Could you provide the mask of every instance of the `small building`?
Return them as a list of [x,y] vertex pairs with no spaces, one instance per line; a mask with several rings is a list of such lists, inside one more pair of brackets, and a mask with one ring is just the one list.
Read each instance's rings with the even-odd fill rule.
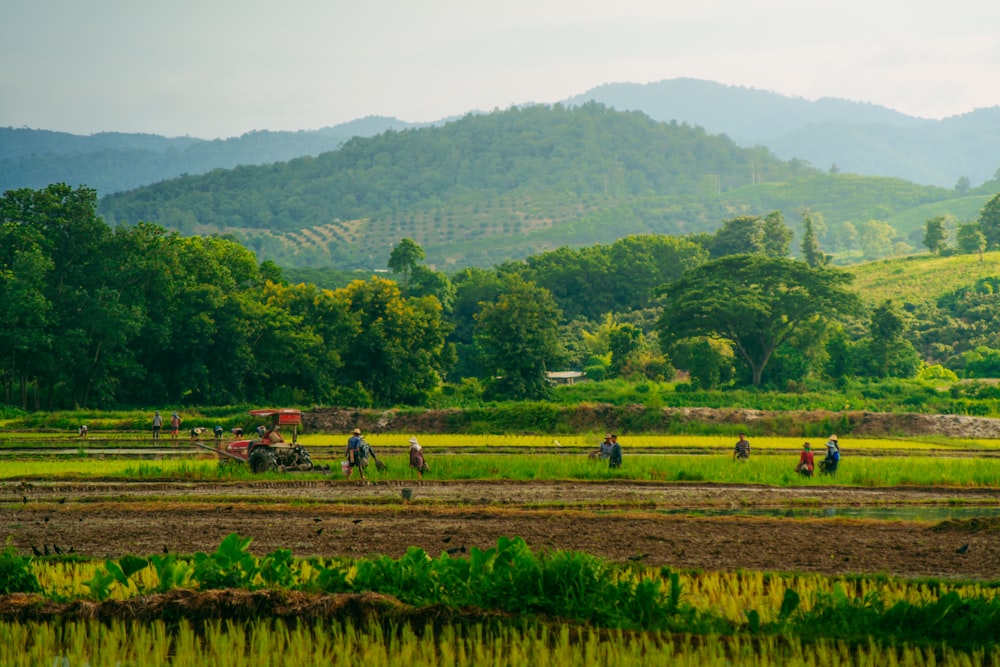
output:
[[586,376],[584,372],[578,371],[554,371],[552,372],[547,372],[547,378],[550,384],[555,385],[571,385],[579,382],[586,381]]

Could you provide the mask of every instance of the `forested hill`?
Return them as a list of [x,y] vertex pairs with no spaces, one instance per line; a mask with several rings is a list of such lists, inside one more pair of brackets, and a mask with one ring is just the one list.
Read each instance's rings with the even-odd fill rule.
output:
[[[291,265],[338,263],[346,267],[384,266],[391,244],[406,236],[419,242],[437,264],[486,264],[563,245],[578,245],[614,239],[633,230],[676,233],[706,229],[725,217],[727,206],[695,204],[694,200],[758,182],[780,182],[816,173],[803,164],[778,161],[764,149],[741,149],[730,140],[687,125],[655,122],[639,112],[616,112],[594,103],[576,108],[534,106],[481,115],[471,115],[444,125],[353,139],[336,151],[264,167],[246,167],[172,180],[102,199],[100,211],[110,222],[150,221],[188,233],[231,233],[262,254]],[[672,213],[655,212],[642,221],[626,211],[653,197],[671,198]],[[298,256],[281,256],[280,247],[290,240],[261,237],[258,232],[294,232],[310,230],[297,246]]]
[[[682,234],[715,231],[725,219],[782,209],[796,228],[799,211],[807,208],[824,219],[829,250],[851,251],[851,234],[840,228],[848,221],[887,220],[917,209],[972,220],[988,197],[981,195],[955,200],[956,192],[892,179],[823,174],[798,161],[781,162],[763,148],[742,149],[728,139],[685,124],[655,122],[640,112],[618,112],[593,103],[577,107],[535,106],[466,117],[443,125],[352,139],[339,150],[284,163],[183,177],[102,199],[99,212],[111,223],[153,222],[189,234],[228,234],[267,259],[292,267],[384,268],[391,247],[402,238],[412,238],[426,250],[428,262],[440,269],[490,265],[560,247],[607,243],[634,233]],[[915,229],[912,221],[901,228],[902,240]]]

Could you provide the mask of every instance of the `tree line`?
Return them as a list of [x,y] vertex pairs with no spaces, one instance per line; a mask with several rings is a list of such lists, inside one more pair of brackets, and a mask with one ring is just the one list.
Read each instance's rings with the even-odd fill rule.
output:
[[[0,201],[0,380],[4,402],[28,408],[319,403],[350,406],[423,405],[444,387],[479,399],[544,398],[551,391],[546,371],[577,369],[591,377],[670,380],[680,368],[697,387],[744,386],[781,388],[860,377],[911,377],[922,372],[988,374],[1000,371],[1000,278],[984,280],[924,306],[889,301],[867,308],[852,289],[849,271],[832,266],[815,233],[816,216],[804,212],[800,259],[791,259],[793,234],[780,211],[725,220],[715,233],[680,236],[637,235],[578,249],[564,248],[487,268],[468,267],[449,276],[426,265],[423,247],[407,237],[394,245],[386,267],[389,276],[371,275],[331,287],[287,280],[278,266],[225,237],[186,237],[149,223],[112,228],[96,214],[96,192],[57,183],[42,190],[9,190]],[[1000,247],[1000,194],[985,207],[977,226],[989,249]]]

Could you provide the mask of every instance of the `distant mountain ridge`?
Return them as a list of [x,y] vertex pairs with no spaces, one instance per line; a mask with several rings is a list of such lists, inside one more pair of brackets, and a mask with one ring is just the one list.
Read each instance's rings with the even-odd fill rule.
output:
[[[703,128],[711,134],[724,134],[742,147],[765,146],[778,158],[804,160],[817,169],[899,178],[920,184],[952,188],[964,177],[974,187],[995,177],[1000,167],[1000,105],[940,120],[917,118],[874,104],[826,97],[813,101],[767,91],[688,78],[676,78],[648,84],[608,83],[562,101],[569,106],[595,101],[615,109],[640,111],[664,123],[674,120]],[[447,119],[416,125],[392,117],[372,116],[320,129],[290,132],[262,130],[220,140],[109,132],[87,136],[23,128],[0,128],[0,192],[21,187],[39,188],[53,182],[92,186],[103,196],[187,174],[202,174],[212,170],[273,163],[335,150],[351,137],[371,137],[386,131],[443,124]]]
[[656,120],[685,122],[701,126],[710,133],[724,133],[741,146],[763,145],[781,159],[803,159],[816,168],[868,175],[896,177],[922,184],[952,187],[964,176],[974,186],[993,179],[1000,170],[1000,105],[938,120],[917,118],[878,105],[831,98],[811,101],[756,89],[725,85],[702,80],[679,78],[646,84],[620,83],[602,85],[564,101],[570,105],[593,100],[620,110],[640,110]]
[[234,138],[209,140],[186,137],[164,137],[157,135],[108,132],[85,136],[59,132],[21,128],[0,128],[0,192],[21,187],[42,188],[53,182],[65,182],[73,186],[86,185],[94,188],[102,195],[129,190],[185,174],[203,174],[215,169],[229,169],[242,165],[256,165],[287,161],[298,157],[313,156],[339,148],[344,142],[356,136],[373,136],[388,130],[399,130],[422,126],[392,118],[372,116],[316,130],[302,131],[253,131]]

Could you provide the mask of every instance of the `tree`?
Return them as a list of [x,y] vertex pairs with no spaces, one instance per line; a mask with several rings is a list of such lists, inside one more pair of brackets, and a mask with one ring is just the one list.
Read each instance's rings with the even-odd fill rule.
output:
[[763,230],[763,254],[772,257],[788,257],[790,244],[793,237],[793,232],[785,223],[782,213],[778,211],[773,211],[764,217],[761,223]]
[[773,257],[782,257],[787,256],[793,233],[784,222],[783,216],[780,211],[773,211],[764,217],[754,216],[743,216],[726,221],[713,238],[711,253],[712,258],[735,254],[761,254]]
[[824,254],[820,248],[818,240],[818,235],[814,225],[814,221],[812,216],[808,211],[802,214],[803,219],[804,231],[801,249],[804,261],[811,267],[815,268],[826,265],[830,259],[828,255]]
[[356,318],[357,326],[346,346],[343,371],[349,384],[357,383],[367,391],[376,405],[417,404],[425,400],[429,392],[439,386],[442,375],[453,360],[445,341],[448,327],[442,316],[442,306],[434,296],[404,299],[398,285],[391,281],[375,277],[367,281],[358,280],[333,294],[348,301],[350,313]]
[[758,254],[763,252],[764,242],[764,229],[758,216],[742,216],[725,221],[713,236],[711,248],[711,257],[715,258],[738,254]]
[[945,216],[938,216],[930,219],[926,222],[923,243],[931,252],[939,254],[945,247],[945,242],[947,238],[947,232],[945,228]]
[[609,371],[612,377],[618,377],[623,374],[623,370],[631,357],[639,350],[642,343],[642,332],[632,324],[625,323],[616,327],[610,332],[609,347],[611,354],[611,360]]
[[859,242],[861,246],[864,258],[871,260],[891,255],[893,251],[893,244],[896,234],[895,229],[886,222],[879,220],[869,220],[859,225]]
[[862,375],[879,378],[894,377],[914,377],[919,370],[921,361],[913,345],[904,337],[907,328],[905,313],[890,300],[874,308],[870,319],[869,336],[859,347],[857,366]]
[[980,214],[979,223],[980,230],[986,238],[987,244],[987,248],[991,249],[1000,247],[1000,194],[997,194],[985,205]]
[[405,294],[409,287],[410,277],[420,261],[425,258],[425,253],[422,247],[409,238],[404,238],[392,249],[387,265],[392,273],[401,275],[401,286]]
[[517,400],[541,399],[549,395],[551,391],[546,374],[548,364],[558,354],[558,323],[561,315],[550,292],[516,276],[512,276],[507,287],[495,302],[485,304],[476,316],[476,341],[483,350],[486,365],[491,377],[487,393],[495,397]]
[[956,192],[961,195],[965,195],[971,189],[970,179],[965,176],[961,176],[957,181],[955,187]]
[[979,223],[965,223],[958,226],[956,242],[959,252],[965,254],[979,253],[980,261],[984,261],[983,254],[987,246],[987,240],[980,228]]
[[706,336],[720,338],[730,342],[737,357],[750,368],[753,386],[759,386],[762,373],[775,350],[792,336],[802,324],[818,317],[835,317],[856,312],[859,308],[858,296],[844,288],[854,279],[850,274],[833,268],[815,269],[802,262],[789,259],[746,255],[736,255],[715,260],[685,272],[681,279],[663,286],[657,291],[665,299],[664,310],[657,324],[661,342],[667,351],[672,342],[687,338]]

